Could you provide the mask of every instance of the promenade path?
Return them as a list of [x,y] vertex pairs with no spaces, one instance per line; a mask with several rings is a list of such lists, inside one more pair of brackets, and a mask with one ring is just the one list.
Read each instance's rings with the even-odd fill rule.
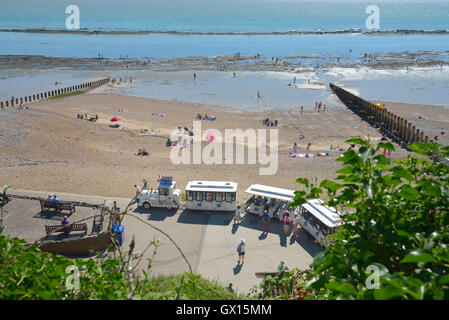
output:
[[[233,213],[207,212],[194,212],[181,208],[177,210],[155,209],[148,212],[133,204],[123,222],[125,229],[124,249],[127,249],[133,237],[136,243],[136,252],[142,252],[153,240],[159,240],[160,244],[154,257],[152,246],[146,251],[139,267],[146,268],[148,258],[152,258],[152,275],[177,273],[189,271],[189,267],[174,244],[167,237],[140,220],[145,221],[167,233],[180,247],[194,272],[198,273],[209,279],[216,280],[227,286],[230,282],[238,293],[248,293],[251,288],[260,283],[262,278],[256,277],[255,272],[275,272],[281,260],[290,268],[299,267],[302,271],[312,263],[314,256],[322,250],[303,229],[297,238],[292,239],[283,235],[282,224],[276,220],[271,221],[270,234],[263,234],[263,225],[258,217],[246,214],[239,226],[232,223]],[[10,213],[5,222],[5,234],[11,237],[19,237],[34,242],[45,235],[44,225],[59,224],[64,214],[42,215],[39,202],[35,200],[14,199],[4,207]],[[70,194],[56,192],[57,196],[63,201],[74,201],[111,206],[117,200],[117,206],[124,209],[132,199]],[[69,219],[73,222],[95,215],[97,210],[90,208],[77,206],[76,211]],[[9,190],[8,194],[43,198],[55,192],[44,192],[24,190]],[[242,237],[248,242],[244,265],[238,265],[236,248]],[[90,232],[92,224],[90,219],[87,223]]]

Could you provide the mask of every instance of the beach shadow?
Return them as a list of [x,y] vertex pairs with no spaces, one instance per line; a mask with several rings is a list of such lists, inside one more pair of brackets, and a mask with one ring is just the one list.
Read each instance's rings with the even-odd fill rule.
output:
[[232,234],[235,234],[237,231],[239,227],[239,224],[233,224],[232,229]]
[[268,233],[264,231],[262,234],[261,232],[261,234],[258,238],[259,240],[263,240],[267,239]]
[[242,264],[239,262],[233,269],[234,276],[235,275],[237,275],[241,271],[243,264]]

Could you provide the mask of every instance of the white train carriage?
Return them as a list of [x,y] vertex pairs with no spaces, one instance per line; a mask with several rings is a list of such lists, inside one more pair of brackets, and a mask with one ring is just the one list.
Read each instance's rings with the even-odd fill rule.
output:
[[322,245],[326,247],[332,244],[330,236],[336,233],[342,224],[344,223],[339,212],[334,208],[323,205],[324,201],[320,199],[315,199],[311,200],[307,200],[307,202],[298,207],[296,210],[299,214],[298,219],[299,224]]
[[222,211],[235,211],[237,207],[237,183],[233,182],[219,181],[190,181],[186,188],[186,208],[192,210]]
[[245,191],[253,196],[246,202],[245,207],[245,211],[249,213],[254,214],[262,215],[265,209],[265,207],[272,218],[282,219],[283,214],[288,208],[293,199],[295,191],[287,189],[283,189],[275,187],[253,184]]

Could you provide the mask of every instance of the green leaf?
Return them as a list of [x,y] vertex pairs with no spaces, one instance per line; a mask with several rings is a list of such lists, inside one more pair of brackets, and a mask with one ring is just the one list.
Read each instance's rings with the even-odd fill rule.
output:
[[402,178],[406,179],[409,183],[413,180],[413,177],[411,173],[403,167],[399,166],[395,166],[397,167],[392,168],[393,176],[397,178]]
[[420,194],[417,190],[413,188],[409,185],[403,185],[400,189],[399,193],[398,193],[399,195],[407,200],[413,200],[417,199],[420,195]]
[[428,262],[436,262],[436,260],[433,256],[430,250],[420,249],[413,251],[406,255],[401,261],[401,263],[409,263]]
[[383,143],[385,142],[380,142],[379,144],[378,142],[377,148],[378,150],[382,149],[389,150],[394,152],[396,151],[394,145],[389,142]]
[[394,298],[399,298],[403,296],[405,292],[401,289],[396,287],[390,286],[386,286],[375,290],[374,295],[376,300],[388,300]]
[[360,138],[351,138],[351,139],[344,141],[347,143],[360,145],[365,146],[367,145],[367,142]]

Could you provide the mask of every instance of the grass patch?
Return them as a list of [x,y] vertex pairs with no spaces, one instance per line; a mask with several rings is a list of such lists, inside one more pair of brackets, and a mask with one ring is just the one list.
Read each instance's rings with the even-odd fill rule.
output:
[[180,274],[168,275],[161,275],[150,277],[147,284],[145,286],[145,291],[148,290],[144,298],[152,300],[161,300],[174,299],[177,297],[184,300],[229,300],[250,299],[247,295],[242,294],[238,295],[231,292],[224,286],[215,280],[208,280],[197,274],[185,273]]

